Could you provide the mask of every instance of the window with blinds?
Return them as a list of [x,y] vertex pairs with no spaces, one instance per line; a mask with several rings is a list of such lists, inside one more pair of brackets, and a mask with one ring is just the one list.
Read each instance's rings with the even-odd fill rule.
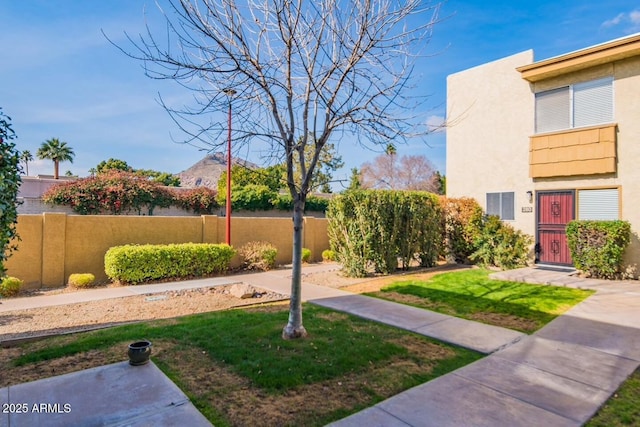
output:
[[595,125],[605,123],[609,123],[613,121],[613,86],[612,78],[608,78],[577,84],[573,86],[573,127],[581,127]]
[[498,216],[503,220],[515,220],[515,196],[514,192],[503,192],[501,193],[486,193],[486,199],[487,205],[486,211],[488,215],[494,215]]
[[558,130],[567,129],[571,127],[571,121],[570,92],[569,87],[564,87],[536,94],[536,115],[535,119],[536,125],[536,133],[541,133],[550,132]]
[[613,77],[608,77],[601,79],[595,80],[537,93],[535,97],[535,133],[542,133],[601,124],[612,122],[614,117],[613,104]]
[[583,220],[615,220],[619,219],[619,192],[617,188],[612,189],[582,190],[578,190],[578,219]]

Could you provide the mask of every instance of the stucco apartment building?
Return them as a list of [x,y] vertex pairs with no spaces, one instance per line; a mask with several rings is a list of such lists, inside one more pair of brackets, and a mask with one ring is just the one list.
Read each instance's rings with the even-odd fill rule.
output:
[[640,206],[640,33],[545,60],[535,62],[532,49],[448,76],[447,83],[447,196],[452,197],[473,197],[491,214],[499,215],[503,220],[535,238],[537,263],[570,266],[572,262],[566,241],[565,226],[571,219],[625,219],[631,223],[633,233],[631,246],[626,253],[625,260],[630,268],[640,268]]

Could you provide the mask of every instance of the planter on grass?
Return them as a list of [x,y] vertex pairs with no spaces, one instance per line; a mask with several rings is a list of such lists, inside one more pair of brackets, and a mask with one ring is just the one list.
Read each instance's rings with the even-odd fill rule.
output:
[[129,361],[130,365],[136,366],[143,365],[149,362],[149,358],[151,353],[152,342],[145,340],[131,343],[128,348],[128,353]]

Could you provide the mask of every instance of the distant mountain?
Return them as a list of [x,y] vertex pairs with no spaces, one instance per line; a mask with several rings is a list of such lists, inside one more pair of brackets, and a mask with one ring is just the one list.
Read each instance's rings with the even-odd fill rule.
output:
[[[181,187],[208,187],[213,189],[217,189],[219,179],[224,171],[226,171],[227,159],[225,153],[217,152],[208,155],[187,169],[178,174],[181,183]],[[255,169],[259,166],[243,159],[236,158],[232,158],[232,163],[242,165],[248,168]]]

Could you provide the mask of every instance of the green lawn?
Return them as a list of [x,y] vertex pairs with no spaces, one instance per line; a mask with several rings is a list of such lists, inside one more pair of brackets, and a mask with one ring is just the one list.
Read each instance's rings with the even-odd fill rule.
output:
[[52,339],[23,346],[3,373],[18,382],[20,372],[32,374],[45,366],[56,366],[56,374],[60,373],[65,360],[72,364],[95,357],[98,365],[126,359],[126,344],[144,338],[153,342],[152,360],[180,386],[204,415],[216,426],[235,425],[323,425],[365,408],[409,388],[456,369],[480,358],[480,354],[445,344],[401,330],[311,305],[304,305],[304,322],[310,335],[307,339],[284,341],[280,336],[287,319],[288,306],[282,305],[251,309],[242,309],[196,315],[176,319],[124,326],[93,332]]
[[637,370],[616,392],[605,404],[591,420],[584,425],[587,427],[611,427],[634,426],[640,426],[640,370]]
[[591,291],[562,287],[493,280],[489,279],[490,271],[479,269],[471,269],[462,271],[439,274],[428,280],[401,280],[386,286],[379,291],[368,295],[405,303],[450,315],[506,327],[528,333],[532,333],[593,293]]

